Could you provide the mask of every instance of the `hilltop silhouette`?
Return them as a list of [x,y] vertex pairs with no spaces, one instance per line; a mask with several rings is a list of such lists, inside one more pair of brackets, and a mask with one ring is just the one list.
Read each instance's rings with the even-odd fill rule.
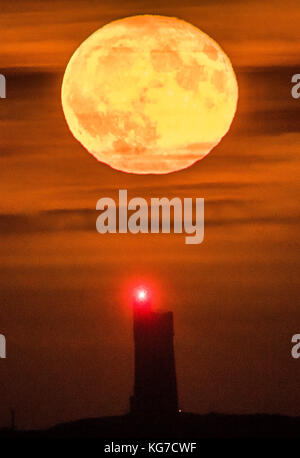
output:
[[129,415],[84,419],[60,424],[45,430],[28,431],[0,430],[0,438],[6,437],[47,438],[64,437],[68,438],[81,437],[90,437],[112,439],[173,438],[180,439],[248,437],[300,437],[300,418],[275,415],[226,415],[213,413],[205,415],[201,415],[189,413],[177,413],[179,414],[152,416]]

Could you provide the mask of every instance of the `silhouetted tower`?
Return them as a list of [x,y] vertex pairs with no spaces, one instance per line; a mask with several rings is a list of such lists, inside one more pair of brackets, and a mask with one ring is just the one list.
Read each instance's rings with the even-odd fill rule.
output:
[[173,316],[172,312],[161,312],[153,311],[150,305],[146,299],[141,300],[137,297],[133,306],[134,322],[135,366],[134,394],[130,400],[131,413],[141,414],[172,413],[178,412],[178,403],[173,338],[174,334],[173,325]]

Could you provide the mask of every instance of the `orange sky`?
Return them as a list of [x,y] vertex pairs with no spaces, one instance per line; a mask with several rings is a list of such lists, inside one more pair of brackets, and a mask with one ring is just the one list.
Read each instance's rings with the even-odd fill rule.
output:
[[[128,398],[132,391],[133,355],[131,314],[120,301],[120,293],[128,277],[142,274],[158,281],[164,291],[165,307],[174,310],[176,359],[181,409],[198,412],[277,412],[300,415],[299,387],[300,381],[300,363],[290,357],[292,335],[299,332],[299,254],[299,177],[300,162],[299,101],[291,98],[291,76],[300,71],[300,11],[296,1],[287,0],[283,9],[281,1],[172,1],[112,1],[6,1],[1,0],[0,72],[7,77],[7,99],[0,99],[0,226],[1,240],[0,263],[0,331],[7,336],[8,358],[0,361],[0,425],[7,422],[11,405],[15,407],[19,426],[36,427],[74,418],[121,413],[128,409]],[[191,22],[214,38],[223,48],[231,59],[237,75],[240,95],[238,111],[230,132],[208,157],[189,169],[164,176],[136,176],[122,173],[96,162],[71,135],[64,120],[60,102],[60,89],[65,66],[77,46],[98,27],[114,19],[140,13],[149,13],[176,16]],[[128,189],[130,197],[205,197],[205,239],[202,245],[184,245],[184,235],[99,235],[95,229],[97,199],[103,196],[117,197],[118,189]]]

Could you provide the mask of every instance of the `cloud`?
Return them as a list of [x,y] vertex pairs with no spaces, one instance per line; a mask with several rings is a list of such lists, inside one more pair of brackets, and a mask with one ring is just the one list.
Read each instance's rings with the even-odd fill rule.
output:
[[83,230],[95,230],[95,223],[97,215],[97,212],[89,209],[82,209],[78,210],[55,210],[47,212],[41,212],[34,214],[4,214],[0,215],[0,234],[14,234],[37,233],[72,230],[72,231]]
[[[95,226],[97,217],[101,212],[89,209],[58,209],[55,210],[39,212],[34,214],[0,214],[0,234],[4,235],[21,234],[43,233],[67,231],[97,231]],[[250,210],[254,207],[253,201],[240,199],[210,199],[205,200],[205,226],[228,226],[264,224],[281,225],[291,225],[299,223],[299,215],[260,215],[257,211],[254,216]],[[171,213],[171,225],[174,224],[172,211]],[[117,215],[119,209],[117,200],[116,207]],[[148,206],[150,216],[150,200]],[[128,212],[129,215],[134,212]]]

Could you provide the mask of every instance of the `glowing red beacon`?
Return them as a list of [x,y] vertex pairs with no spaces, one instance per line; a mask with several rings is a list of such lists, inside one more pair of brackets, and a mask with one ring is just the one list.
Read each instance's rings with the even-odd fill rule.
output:
[[148,297],[147,290],[145,288],[141,287],[142,288],[138,288],[136,292],[136,298],[140,303],[144,303],[147,299]]

